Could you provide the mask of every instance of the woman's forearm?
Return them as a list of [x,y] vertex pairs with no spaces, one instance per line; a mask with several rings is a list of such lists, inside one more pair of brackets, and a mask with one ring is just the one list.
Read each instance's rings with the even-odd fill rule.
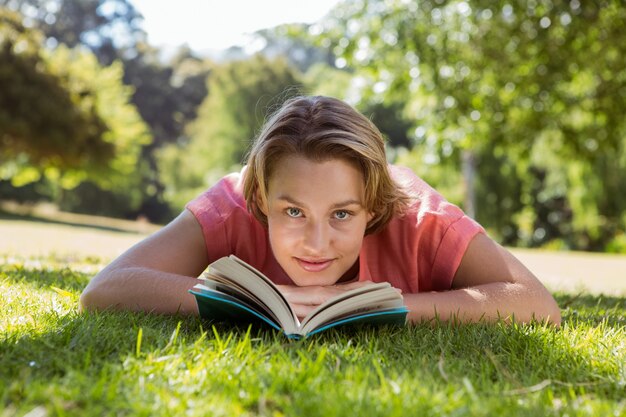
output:
[[103,310],[107,309],[141,311],[168,314],[198,314],[196,302],[192,294],[188,293],[189,289],[199,282],[196,278],[163,272],[143,267],[127,267],[123,268],[107,268],[98,274],[89,284],[80,297],[80,310]]
[[555,301],[545,288],[541,286],[529,286],[519,283],[495,282],[468,288],[458,289],[442,292],[434,292],[410,294],[404,294],[404,301],[410,312],[408,316],[409,321],[416,323],[436,318],[443,321],[457,320],[463,323],[484,321],[491,322],[501,319],[508,322],[513,321],[526,323],[534,319],[560,325],[560,311]]

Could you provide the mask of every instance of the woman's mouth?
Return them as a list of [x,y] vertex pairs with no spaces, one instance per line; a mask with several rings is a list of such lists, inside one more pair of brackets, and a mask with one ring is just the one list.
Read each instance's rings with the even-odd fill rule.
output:
[[301,268],[308,272],[319,272],[324,270],[328,268],[332,264],[333,260],[331,259],[323,259],[315,260],[309,259],[295,258]]

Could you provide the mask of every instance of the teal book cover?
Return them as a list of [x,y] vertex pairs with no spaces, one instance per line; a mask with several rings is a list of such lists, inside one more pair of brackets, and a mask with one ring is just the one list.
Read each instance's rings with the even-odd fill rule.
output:
[[364,325],[393,325],[402,326],[406,324],[408,310],[405,306],[386,309],[381,311],[357,313],[329,321],[305,334],[295,333],[287,334],[277,321],[255,307],[227,294],[192,289],[188,291],[195,296],[198,306],[200,316],[205,319],[218,322],[229,322],[241,324],[250,324],[270,327],[285,334],[289,338],[300,338],[312,335],[334,327],[349,325],[353,326]]
[[215,321],[239,323],[261,323],[282,332],[290,338],[298,338],[317,333],[336,326],[369,324],[374,325],[388,324],[405,325],[408,311],[399,292],[388,283],[366,283],[330,298],[318,306],[300,321],[286,299],[273,282],[258,270],[233,255],[213,261],[198,282],[189,292],[195,296],[200,316],[205,319]]

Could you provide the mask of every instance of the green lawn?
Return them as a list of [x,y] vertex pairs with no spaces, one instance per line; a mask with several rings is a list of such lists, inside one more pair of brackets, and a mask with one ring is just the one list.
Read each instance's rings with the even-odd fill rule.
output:
[[563,311],[563,327],[557,330],[539,325],[425,325],[394,328],[334,330],[302,341],[290,341],[273,331],[212,325],[194,318],[119,313],[77,314],[78,295],[102,261],[94,258],[68,259],[54,258],[23,260],[0,255],[0,410],[0,415],[64,415],[237,416],[241,415],[352,416],[484,416],[626,416],[626,302],[621,298],[556,294]]

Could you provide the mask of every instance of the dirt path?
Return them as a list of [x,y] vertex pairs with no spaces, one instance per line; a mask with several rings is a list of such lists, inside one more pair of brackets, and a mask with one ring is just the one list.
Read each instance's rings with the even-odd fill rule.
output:
[[[143,230],[135,228],[131,230],[117,225],[100,225],[95,228],[76,222],[56,223],[48,221],[37,221],[0,218],[0,255],[17,255],[27,257],[39,257],[54,254],[58,256],[94,256],[100,258],[103,263],[112,259],[156,229],[152,227]],[[549,289],[575,293],[585,291],[596,294],[600,293],[626,297],[626,256],[599,254],[592,254],[580,252],[552,252],[518,249],[511,250]]]
[[10,220],[0,219],[0,254],[18,255],[25,257],[44,257],[52,254],[61,257],[76,255],[80,257],[91,256],[100,258],[104,263],[111,260],[149,234],[145,232],[133,232],[108,227],[100,229],[86,226],[21,220]]
[[519,249],[510,250],[550,289],[571,292],[587,291],[594,294],[605,294],[626,297],[626,256],[620,255],[599,254],[582,252],[554,252]]

